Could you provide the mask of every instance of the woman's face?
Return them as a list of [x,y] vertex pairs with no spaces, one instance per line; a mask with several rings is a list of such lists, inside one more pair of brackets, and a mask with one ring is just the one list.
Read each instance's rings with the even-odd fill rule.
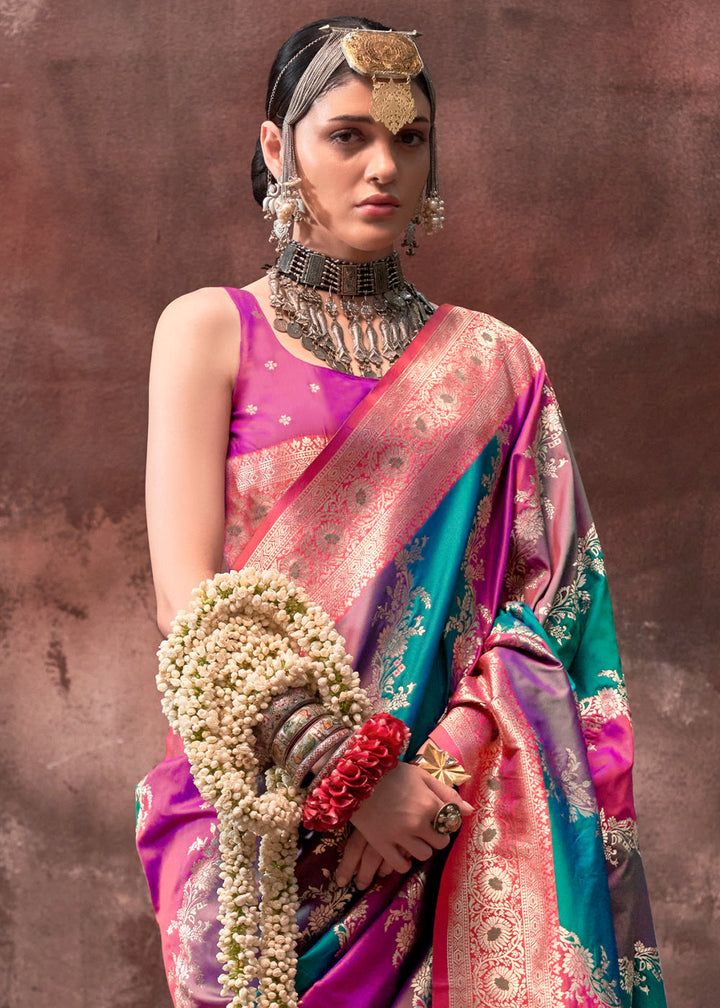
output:
[[420,197],[427,179],[430,161],[430,106],[427,98],[416,84],[412,85],[417,115],[415,121],[394,134],[370,115],[372,85],[354,73],[339,85],[319,97],[295,128],[295,146],[301,193],[308,212],[308,220],[296,225],[295,236],[301,244],[336,258],[363,261],[387,255],[417,211]]

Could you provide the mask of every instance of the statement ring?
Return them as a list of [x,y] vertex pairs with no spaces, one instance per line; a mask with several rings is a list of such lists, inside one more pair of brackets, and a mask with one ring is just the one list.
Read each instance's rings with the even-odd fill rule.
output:
[[462,815],[459,806],[451,801],[442,805],[435,815],[432,825],[433,830],[440,834],[448,834],[456,832],[460,827],[462,823]]

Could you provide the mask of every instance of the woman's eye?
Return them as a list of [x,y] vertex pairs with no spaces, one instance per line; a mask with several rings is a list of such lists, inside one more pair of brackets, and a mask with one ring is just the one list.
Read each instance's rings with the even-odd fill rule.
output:
[[400,134],[398,138],[403,145],[412,146],[418,146],[427,142],[425,135],[423,133],[416,131],[405,131]]
[[353,129],[346,129],[334,132],[331,136],[331,140],[342,144],[346,144],[356,140],[360,139],[358,131]]

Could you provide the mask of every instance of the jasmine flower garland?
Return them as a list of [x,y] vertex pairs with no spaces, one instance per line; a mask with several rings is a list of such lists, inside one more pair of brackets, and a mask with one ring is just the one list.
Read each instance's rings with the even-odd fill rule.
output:
[[[298,897],[295,874],[299,825],[305,792],[293,786],[286,770],[275,766],[265,773],[265,792],[258,793],[259,764],[255,752],[255,731],[273,698],[292,688],[305,688],[350,729],[362,725],[371,712],[366,695],[329,616],[289,579],[276,570],[245,569],[216,575],[194,590],[194,604],[175,618],[171,632],[159,649],[158,687],[163,694],[162,707],[173,729],[181,736],[199,794],[218,811],[221,868],[219,960],[223,995],[232,997],[229,1008],[296,1008],[295,987]],[[261,838],[256,868],[257,837]]]

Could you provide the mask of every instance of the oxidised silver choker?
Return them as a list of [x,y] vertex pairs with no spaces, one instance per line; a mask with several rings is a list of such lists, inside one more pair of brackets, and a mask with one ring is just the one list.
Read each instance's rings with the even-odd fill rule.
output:
[[[275,328],[301,341],[304,347],[329,366],[344,373],[354,373],[353,362],[357,363],[360,374],[367,377],[380,377],[384,360],[391,364],[399,357],[434,311],[434,306],[411,285],[405,281],[397,252],[372,262],[354,263],[331,258],[291,240],[268,273],[271,305],[276,311]],[[345,331],[338,317],[341,308],[345,316],[353,349],[348,348]],[[329,293],[324,302],[320,290]]]
[[337,294],[341,297],[369,297],[383,295],[390,290],[400,288],[405,284],[399,256],[396,252],[385,258],[363,263],[354,263],[332,258],[306,248],[292,240],[279,256],[276,267],[280,273],[301,284]]

